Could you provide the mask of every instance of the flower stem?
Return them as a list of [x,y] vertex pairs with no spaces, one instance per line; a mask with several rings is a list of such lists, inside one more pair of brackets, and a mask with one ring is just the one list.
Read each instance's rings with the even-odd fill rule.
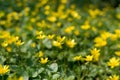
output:
[[2,80],[4,80],[4,75],[2,75]]

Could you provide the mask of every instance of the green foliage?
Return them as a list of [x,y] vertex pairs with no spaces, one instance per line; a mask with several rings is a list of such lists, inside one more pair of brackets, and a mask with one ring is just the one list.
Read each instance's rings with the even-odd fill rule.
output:
[[120,34],[120,8],[118,5],[119,0],[111,0],[107,1],[97,0],[43,0],[0,0],[0,80],[119,80],[120,74]]

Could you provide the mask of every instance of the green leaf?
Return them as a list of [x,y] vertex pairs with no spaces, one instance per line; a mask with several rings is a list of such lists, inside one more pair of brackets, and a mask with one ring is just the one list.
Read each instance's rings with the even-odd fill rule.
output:
[[43,40],[43,45],[44,43],[45,47],[50,48],[48,49],[52,48],[52,44],[51,41],[46,38],[46,39]]
[[58,64],[56,63],[52,63],[49,67],[52,71],[53,72],[57,72],[58,68]]
[[58,74],[54,74],[52,77],[52,79],[57,79],[61,76]]
[[64,80],[74,80],[75,78],[76,77],[72,75],[70,76]]

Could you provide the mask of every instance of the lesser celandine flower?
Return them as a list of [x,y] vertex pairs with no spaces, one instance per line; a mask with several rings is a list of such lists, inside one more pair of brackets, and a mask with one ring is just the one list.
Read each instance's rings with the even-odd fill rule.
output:
[[109,38],[111,35],[111,33],[104,31],[101,33],[101,38],[105,40]]
[[117,75],[111,75],[113,76],[109,76],[106,80],[119,80],[119,76]]
[[35,38],[39,39],[43,39],[47,36],[42,32],[44,31],[36,31],[36,33],[37,37]]
[[0,73],[1,75],[5,74],[10,71],[9,66],[8,65],[2,66],[0,63]]
[[118,56],[120,56],[120,51],[116,51],[115,54]]
[[28,26],[27,29],[31,31],[33,30],[33,27],[32,26]]
[[20,46],[24,44],[25,43],[20,41],[22,40],[18,40],[14,43],[18,46]]
[[43,39],[47,36],[43,34],[44,35],[39,35],[38,34],[37,39]]
[[75,28],[75,26],[70,26],[65,29],[65,33],[66,33],[70,34]]
[[42,57],[44,53],[41,51],[38,52],[38,57]]
[[3,19],[0,23],[0,25],[5,25],[6,23],[5,19],[4,21]]
[[49,10],[50,8],[49,4],[48,6],[47,4],[44,8],[45,10]]
[[36,22],[36,19],[35,18],[31,18],[30,20],[32,23]]
[[114,41],[118,39],[118,36],[115,34],[111,34],[110,38],[113,42]]
[[76,11],[72,11],[71,14],[74,18],[79,19],[81,19],[81,17]]
[[20,77],[12,76],[11,78],[11,76],[6,79],[8,80],[24,80],[24,79],[21,75]]
[[54,34],[46,36],[49,38],[47,39],[53,39],[55,35]]
[[62,36],[57,36],[57,40],[58,42],[62,42],[67,38],[65,36],[61,37]]
[[81,29],[86,30],[90,29],[90,25],[88,20],[86,20],[84,24],[81,26],[80,27]]
[[0,38],[5,39],[10,37],[10,32],[6,31],[0,31],[0,35],[1,33]]
[[118,43],[117,45],[117,49],[118,47],[120,50],[120,43]]
[[107,65],[111,67],[112,68],[116,67],[120,65],[119,60],[120,59],[116,59],[114,56],[112,59],[111,57],[108,63],[107,61]]
[[58,41],[53,41],[53,46],[57,46],[56,47],[62,48],[62,43],[61,43]]
[[97,50],[97,48],[95,48],[90,51],[93,56],[94,61],[98,61],[100,54],[100,50]]
[[22,76],[17,79],[19,80],[24,80],[24,78]]
[[93,60],[93,56],[91,55],[87,55],[85,59],[87,62],[88,60],[88,62]]
[[67,40],[66,43],[68,47],[73,48],[76,44],[75,40],[73,39],[71,40]]
[[81,28],[81,29],[86,30],[87,30],[91,27],[90,26],[89,24],[84,24],[86,25],[82,25]]
[[61,22],[57,22],[56,26],[57,25],[59,27],[63,24]]
[[120,29],[116,29],[115,32],[115,33],[118,37],[119,39],[120,37]]
[[46,64],[48,62],[48,58],[40,58],[40,61],[38,61],[42,64]]
[[75,30],[74,33],[76,36],[80,35],[80,34],[79,30]]
[[36,35],[40,35],[45,33],[42,31],[36,31]]
[[116,16],[119,20],[120,18],[120,13],[116,14]]
[[47,19],[48,21],[53,22],[57,21],[57,18],[54,16],[49,16]]
[[29,7],[25,7],[24,12],[25,16],[28,16],[29,14],[30,8]]
[[94,10],[90,9],[89,12],[89,13],[92,18],[97,18],[95,17],[101,13],[102,12],[98,9],[96,9]]
[[11,36],[6,40],[9,44],[13,44],[12,43],[17,41],[19,38],[18,36]]
[[0,14],[0,18],[4,16],[5,14],[5,13],[1,11]]
[[82,56],[77,56],[73,57],[73,60],[77,61],[81,60]]
[[91,27],[91,30],[95,32],[96,31],[97,31],[96,27],[92,26],[94,27]]
[[45,14],[47,15],[51,12],[49,10],[45,10],[44,13]]
[[96,37],[94,40],[96,48],[97,47],[102,47],[107,45],[107,41],[102,39],[101,37]]
[[5,41],[1,43],[2,48],[3,47],[7,47],[8,46],[8,42]]
[[6,50],[9,52],[13,51],[12,50],[12,48],[10,47],[6,47]]
[[63,2],[63,4],[67,3],[67,0],[60,0],[62,4]]
[[29,45],[33,48],[37,47],[36,46],[36,43],[34,42]]

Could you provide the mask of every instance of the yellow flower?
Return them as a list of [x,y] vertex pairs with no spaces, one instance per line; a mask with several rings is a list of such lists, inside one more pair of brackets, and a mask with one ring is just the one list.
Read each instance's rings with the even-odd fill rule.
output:
[[80,56],[76,56],[72,58],[74,59],[73,60],[77,61],[81,60],[82,57]]
[[5,25],[6,23],[5,19],[4,21],[3,19],[0,23],[0,25]]
[[0,14],[0,18],[4,16],[5,14],[5,13],[1,11]]
[[41,51],[38,52],[38,57],[42,57],[43,56],[43,52]]
[[61,3],[66,4],[67,2],[67,0],[61,0]]
[[87,30],[91,27],[90,26],[89,24],[85,24],[81,26],[81,29],[86,30]]
[[101,37],[96,37],[94,40],[96,48],[97,47],[102,47],[107,45],[107,41],[102,39]]
[[81,19],[81,16],[75,11],[71,11],[71,15],[75,18],[77,19]]
[[38,34],[37,39],[43,39],[47,36],[45,35],[39,35]]
[[90,9],[89,12],[90,16],[93,18],[94,18],[102,12],[98,9],[93,10],[91,9]]
[[43,59],[45,58],[40,58],[40,61],[38,61],[42,64],[46,64],[48,62],[48,58]]
[[107,32],[105,32],[105,31],[101,33],[101,38],[105,40],[109,38],[111,35],[111,33]]
[[109,80],[119,80],[119,76],[115,75],[111,75],[113,76],[110,76],[106,79]]
[[67,38],[65,36],[61,37],[62,36],[58,36],[57,39],[58,42],[62,42]]
[[62,48],[61,44],[62,45],[61,43],[57,41],[53,41],[53,46],[55,46],[61,48]]
[[36,19],[35,18],[31,18],[30,20],[32,23],[36,22]]
[[31,46],[33,48],[37,47],[36,46],[36,43],[31,43],[30,47]]
[[36,31],[36,35],[40,35],[43,34],[43,31]]
[[57,22],[56,26],[57,25],[59,27],[63,24],[61,22]]
[[36,31],[36,33],[37,37],[35,38],[39,39],[43,39],[47,36],[42,32],[44,31]]
[[7,40],[8,43],[11,44],[14,42],[15,42],[20,38],[17,36],[10,36]]
[[120,39],[120,29],[116,29],[115,32],[115,33]]
[[6,47],[6,50],[9,52],[13,51],[12,50],[12,48],[10,47]]
[[6,79],[8,80],[24,80],[24,79],[21,75],[21,77],[12,76],[11,78],[11,76]]
[[120,13],[116,14],[116,16],[119,20],[120,18]]
[[87,55],[89,56],[86,56],[85,60],[88,61],[88,62],[93,60],[93,56],[91,55]]
[[54,16],[51,16],[46,19],[51,22],[54,22],[58,19]]
[[80,34],[79,30],[75,30],[74,33],[76,36],[80,35]]
[[4,31],[0,31],[0,35],[1,33],[0,38],[5,39],[10,37],[10,32]]
[[91,30],[95,32],[96,31],[98,30],[94,27],[91,27]]
[[20,41],[22,40],[19,40],[14,43],[18,46],[24,45],[23,44],[25,43]]
[[54,35],[50,35],[46,36],[49,38],[47,39],[53,39],[55,35],[53,34]]
[[7,47],[8,45],[8,44],[5,40],[2,44],[1,42],[1,46],[3,47]]
[[117,46],[117,48],[120,48],[120,43],[118,43]]
[[24,78],[22,76],[17,79],[19,80],[24,80]]
[[10,71],[9,66],[8,65],[2,66],[0,63],[0,73],[1,75],[5,74]]
[[32,26],[28,26],[27,29],[31,31],[33,30],[33,27]]
[[66,43],[68,47],[72,48],[76,45],[76,41],[75,43],[74,39],[70,40],[67,40]]
[[70,26],[65,29],[65,33],[66,33],[70,34],[75,28],[75,26]]
[[90,51],[93,56],[94,61],[98,61],[100,54],[100,50],[98,50],[95,48]]
[[120,56],[120,51],[116,51],[115,54],[118,56]]
[[45,10],[49,10],[50,8],[49,4],[48,6],[47,4],[44,8]]
[[110,39],[113,41],[117,40],[118,36],[115,34],[111,34]]
[[112,68],[116,67],[120,65],[119,63],[119,59],[117,59],[114,57],[110,59],[108,63],[107,61],[107,65],[111,67]]

